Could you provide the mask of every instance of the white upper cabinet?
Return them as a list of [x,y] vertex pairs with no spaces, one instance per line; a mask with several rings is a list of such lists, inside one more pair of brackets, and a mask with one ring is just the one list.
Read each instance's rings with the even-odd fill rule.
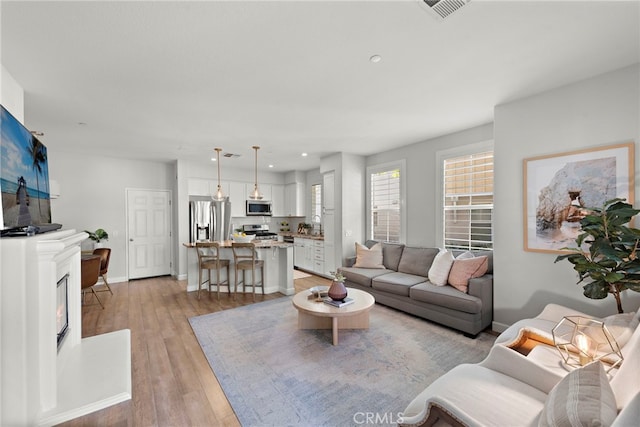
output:
[[323,199],[322,197],[323,205],[324,210],[335,210],[335,177],[333,172],[323,174]]
[[213,181],[205,179],[199,178],[189,178],[188,183],[188,194],[191,196],[210,196],[212,193],[212,187],[218,187],[213,185]]
[[304,216],[305,212],[304,183],[291,183],[285,185],[284,192],[284,196],[285,216]]
[[285,205],[284,185],[273,184],[272,187],[272,193],[271,197],[272,205],[272,210],[273,216],[286,216]]
[[[246,216],[246,200],[248,197],[247,187],[246,183],[230,181],[229,184],[229,191],[228,196],[231,203],[231,217],[242,217]],[[253,187],[251,185],[251,190]]]

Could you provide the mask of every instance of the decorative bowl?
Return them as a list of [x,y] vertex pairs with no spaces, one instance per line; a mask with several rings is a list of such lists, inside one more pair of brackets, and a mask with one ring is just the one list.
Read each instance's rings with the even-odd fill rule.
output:
[[244,234],[234,233],[232,236],[232,240],[239,243],[248,243],[254,240],[255,236],[254,234]]

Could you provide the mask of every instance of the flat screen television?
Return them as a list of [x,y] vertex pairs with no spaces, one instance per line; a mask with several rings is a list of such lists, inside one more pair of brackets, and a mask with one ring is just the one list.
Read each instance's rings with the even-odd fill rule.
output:
[[2,235],[10,235],[13,231],[17,234],[27,233],[29,227],[29,234],[51,230],[51,213],[47,148],[33,135],[10,113],[0,104],[0,127],[1,131],[0,148],[0,187],[2,199],[2,209],[0,213],[0,220]]

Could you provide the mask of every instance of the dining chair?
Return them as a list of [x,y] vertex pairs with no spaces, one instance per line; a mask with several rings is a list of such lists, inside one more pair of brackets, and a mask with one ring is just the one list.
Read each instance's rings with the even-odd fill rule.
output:
[[85,295],[90,290],[95,297],[102,308],[104,309],[104,306],[98,296],[93,286],[97,283],[100,273],[101,260],[100,256],[89,256],[81,259],[81,281],[82,303],[83,305],[85,302]]
[[[200,291],[204,283],[207,283],[209,292],[211,292],[211,286],[216,285],[218,300],[220,297],[220,287],[226,285],[228,289],[228,293],[231,294],[231,287],[229,282],[230,264],[229,260],[220,258],[220,242],[196,242],[196,248],[198,255],[199,270],[198,289],[197,295],[200,300]],[[226,279],[221,282],[220,272],[224,267],[226,270]],[[211,277],[211,270],[216,270],[216,282],[212,284]],[[203,281],[203,271],[207,271],[207,279]]]
[[113,295],[112,291],[107,280],[107,274],[109,265],[111,250],[110,248],[96,248],[93,252],[94,255],[100,256],[101,261],[100,272],[100,276],[103,280],[104,283],[107,289],[101,289],[96,292],[108,291]]
[[[232,242],[232,250],[234,255],[235,275],[235,283],[234,298],[237,293],[238,285],[242,284],[243,294],[245,290],[245,286],[252,286],[254,302],[255,300],[255,293],[256,287],[262,287],[262,293],[264,296],[264,260],[258,259],[255,243],[242,243]],[[252,281],[250,284],[246,283],[245,271],[251,271],[252,275]],[[261,273],[261,280],[256,282],[257,269],[260,269]],[[242,271],[242,279],[239,283],[239,272]]]

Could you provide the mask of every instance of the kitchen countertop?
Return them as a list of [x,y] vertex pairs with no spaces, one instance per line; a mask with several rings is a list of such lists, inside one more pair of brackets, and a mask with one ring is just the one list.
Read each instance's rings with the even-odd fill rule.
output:
[[[251,243],[255,243],[257,249],[264,248],[271,248],[275,247],[282,248],[291,247],[292,245],[291,243],[275,241],[276,240],[255,240]],[[220,247],[225,248],[231,248],[233,240],[225,240],[227,241],[222,241]],[[183,246],[190,248],[195,248],[195,243],[183,243]]]
[[323,235],[319,235],[303,234],[292,232],[279,232],[278,234],[281,236],[286,237],[303,238],[317,240],[324,240],[324,236]]

